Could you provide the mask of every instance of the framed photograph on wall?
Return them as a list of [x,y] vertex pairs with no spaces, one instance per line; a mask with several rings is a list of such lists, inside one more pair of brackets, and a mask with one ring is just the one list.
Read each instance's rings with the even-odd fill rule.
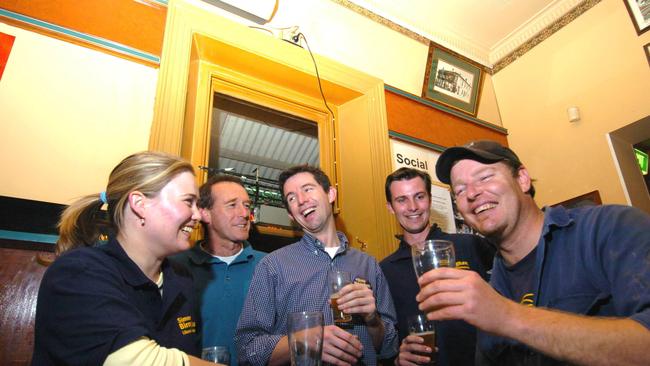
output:
[[629,12],[638,35],[643,33],[650,29],[650,0],[623,0]]
[[476,116],[478,107],[483,75],[481,67],[474,62],[436,45],[430,43],[422,97],[466,113],[472,116]]

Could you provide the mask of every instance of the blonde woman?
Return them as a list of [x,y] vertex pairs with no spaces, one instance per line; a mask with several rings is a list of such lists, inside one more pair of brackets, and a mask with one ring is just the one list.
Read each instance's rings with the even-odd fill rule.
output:
[[[58,258],[45,273],[40,287],[36,314],[35,347],[32,365],[199,365],[208,363],[195,357],[200,353],[196,319],[191,292],[191,277],[167,261],[166,257],[190,248],[190,233],[198,222],[197,191],[193,168],[189,163],[177,157],[161,153],[142,152],[127,157],[113,169],[105,192],[80,198],[63,212],[59,226],[60,238],[57,244]],[[110,232],[108,243],[96,245],[100,234]],[[102,210],[106,206],[107,216]]]

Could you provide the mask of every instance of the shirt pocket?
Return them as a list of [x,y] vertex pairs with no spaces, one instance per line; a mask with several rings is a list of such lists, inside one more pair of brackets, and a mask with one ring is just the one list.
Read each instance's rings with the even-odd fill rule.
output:
[[549,301],[548,306],[549,308],[577,314],[588,315],[593,315],[598,313],[598,308],[605,303],[610,297],[610,295],[606,293],[581,293],[560,297]]

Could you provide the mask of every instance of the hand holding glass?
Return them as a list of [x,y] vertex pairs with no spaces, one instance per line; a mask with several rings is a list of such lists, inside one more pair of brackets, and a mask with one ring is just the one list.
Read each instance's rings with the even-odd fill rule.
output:
[[330,305],[332,309],[334,322],[336,324],[342,324],[350,322],[352,318],[351,314],[347,314],[340,310],[339,311],[338,305],[339,291],[345,286],[351,283],[351,275],[349,272],[341,271],[333,271],[329,273],[330,299]]
[[[435,333],[434,322],[427,319],[425,314],[418,314],[408,318],[407,322],[410,335],[414,335],[425,339],[423,344],[431,348],[432,352],[435,352]],[[433,355],[431,353],[413,352],[419,355],[427,357],[430,357],[431,362],[420,364],[423,365],[434,365]]]
[[426,241],[412,245],[411,249],[414,268],[418,277],[432,269],[444,267],[455,268],[455,252],[453,244],[451,241],[443,240],[426,240]]
[[205,360],[226,365],[230,365],[230,354],[228,348],[224,346],[213,346],[207,347],[202,349],[202,353],[201,358]]
[[300,312],[290,314],[288,321],[288,339],[290,350],[291,366],[321,366],[323,338],[323,314],[320,312]]

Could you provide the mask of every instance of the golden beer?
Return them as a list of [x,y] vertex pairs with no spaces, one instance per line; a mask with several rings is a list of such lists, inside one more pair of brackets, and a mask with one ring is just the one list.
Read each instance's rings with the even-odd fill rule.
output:
[[337,295],[339,294],[334,294],[330,296],[330,305],[332,310],[334,322],[336,324],[349,323],[352,319],[352,318],[351,314],[347,314],[340,310],[339,310],[337,301],[339,296]]
[[424,339],[423,345],[426,345],[432,349],[432,353],[418,352],[413,352],[422,356],[428,357],[432,360],[428,363],[422,363],[421,365],[435,365],[434,359],[435,351],[435,331],[426,331],[421,333],[410,333],[413,335],[418,336]]

